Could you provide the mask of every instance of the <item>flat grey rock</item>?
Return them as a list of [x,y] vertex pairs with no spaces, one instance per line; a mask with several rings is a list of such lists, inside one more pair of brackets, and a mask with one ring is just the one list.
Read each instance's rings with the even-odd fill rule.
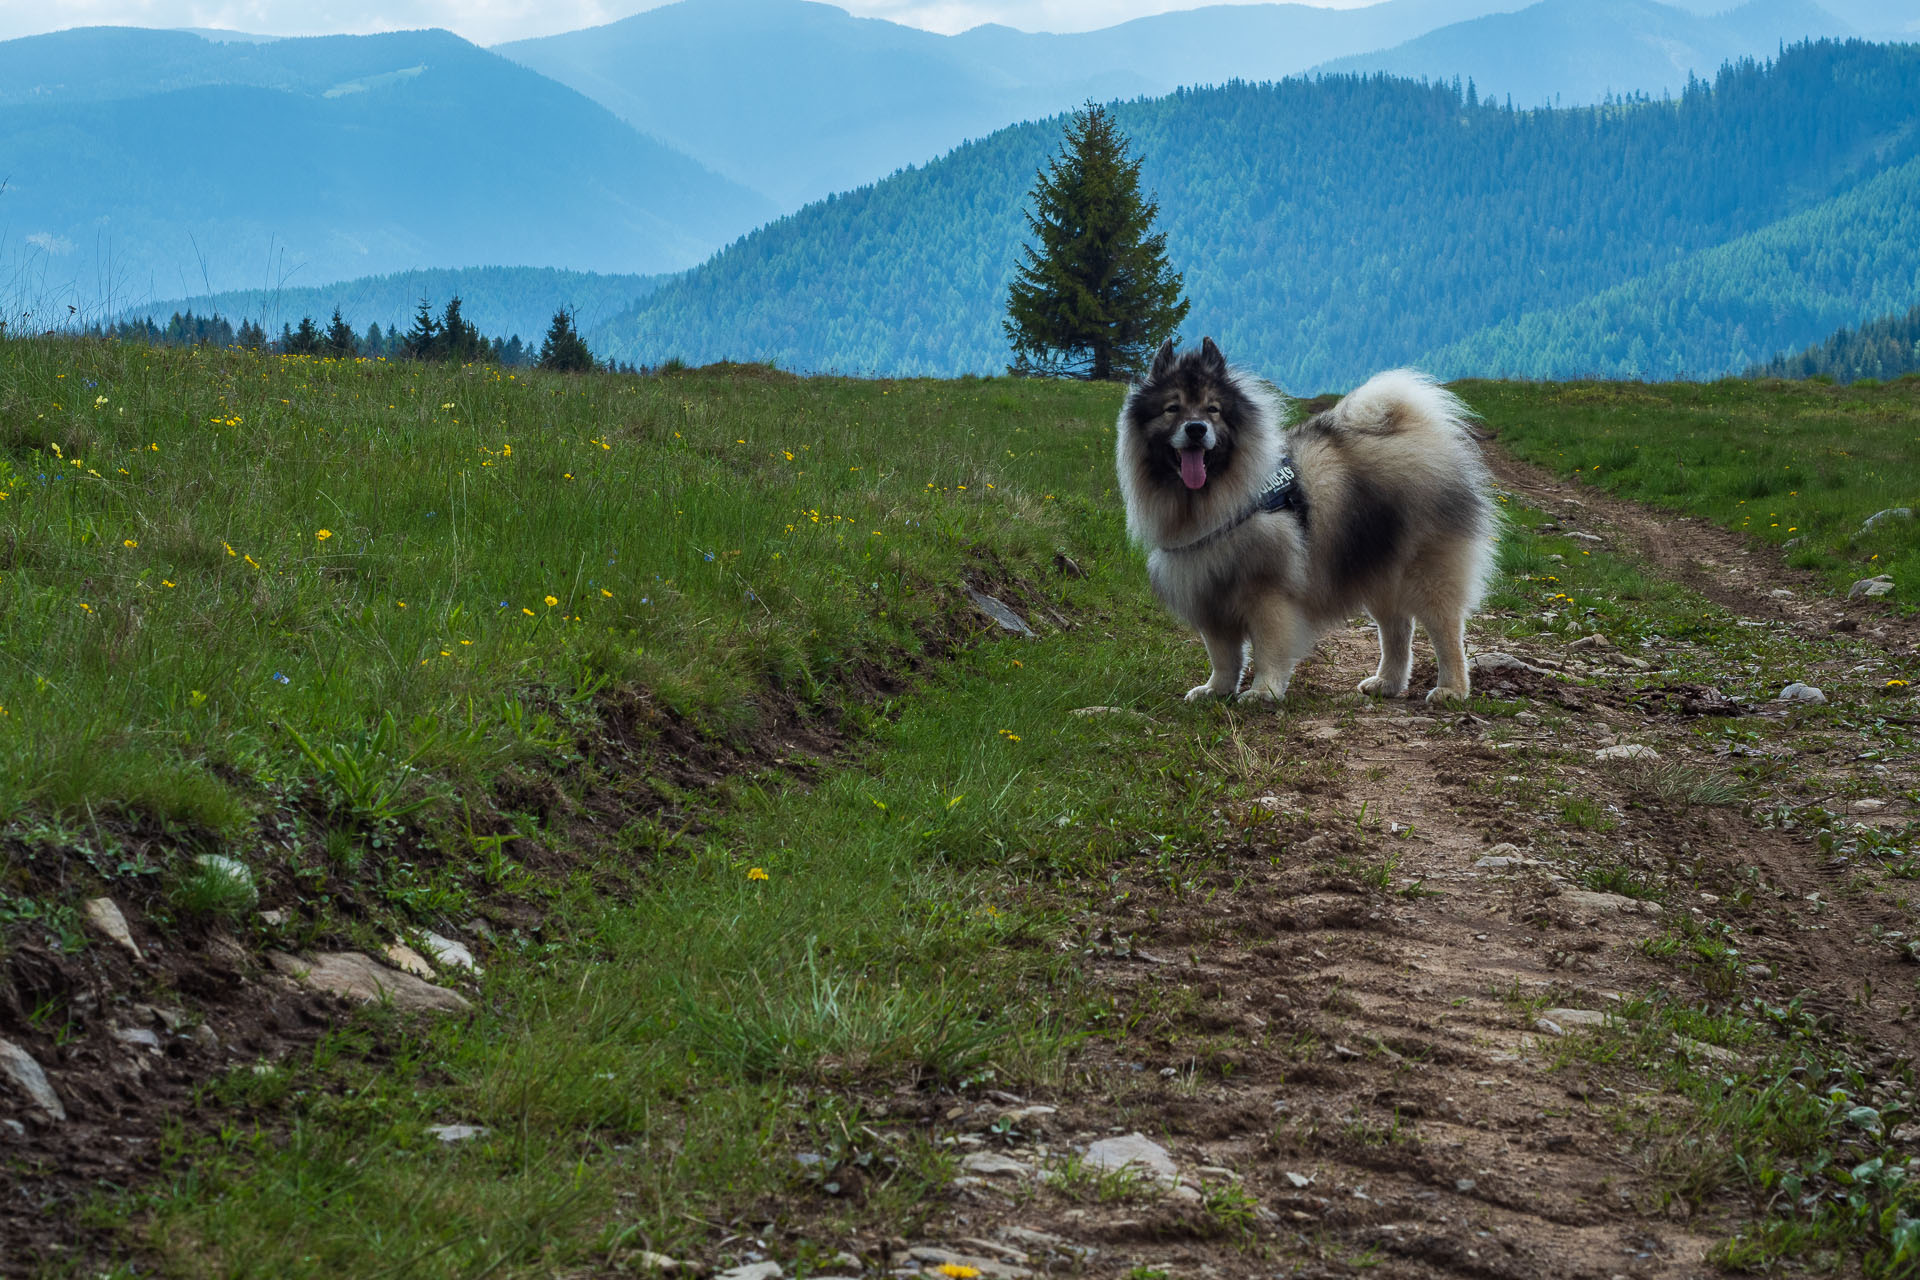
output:
[[158,1035],[152,1029],[140,1027],[115,1027],[110,1034],[117,1041],[128,1046],[145,1049],[157,1054],[163,1052]]
[[1607,1015],[1600,1011],[1571,1008],[1550,1008],[1543,1011],[1542,1017],[1553,1021],[1564,1027],[1601,1027],[1607,1023]]
[[1880,597],[1891,593],[1895,587],[1894,581],[1888,575],[1880,575],[1873,578],[1856,581],[1849,590],[1847,598],[1851,600]]
[[450,1144],[465,1141],[485,1135],[489,1130],[484,1126],[465,1124],[444,1124],[427,1127],[426,1132],[443,1143]]
[[1178,1176],[1177,1168],[1168,1150],[1139,1132],[1093,1142],[1087,1149],[1084,1163],[1096,1169],[1113,1170],[1132,1169],[1162,1182],[1173,1182]]
[[745,1264],[717,1273],[714,1280],[777,1280],[784,1275],[781,1265],[775,1260],[769,1259],[763,1261]]
[[776,1261],[768,1260],[762,1262],[746,1264],[720,1272],[716,1275],[715,1280],[776,1280],[783,1275],[782,1266]]
[[397,969],[429,981],[437,975],[429,963],[417,952],[402,942],[396,940],[383,950],[388,961]]
[[1777,701],[1793,703],[1824,704],[1827,700],[1821,689],[1799,682],[1794,682],[1785,686],[1777,697]]
[[1879,511],[1868,517],[1863,523],[1860,530],[1861,533],[1869,532],[1881,524],[1900,519],[1912,519],[1914,515],[1913,509],[1906,507],[1896,507]]
[[915,1246],[908,1250],[908,1256],[926,1268],[946,1266],[970,1268],[993,1280],[1022,1280],[1032,1274],[1028,1269],[999,1259],[960,1252],[936,1246]]
[[395,1006],[406,1010],[454,1013],[470,1009],[470,1004],[463,996],[404,972],[381,965],[370,957],[356,952],[317,953],[310,958],[296,957],[283,952],[268,952],[268,960],[277,971],[313,989],[335,993],[367,1004],[389,999]]
[[1596,751],[1594,755],[1596,760],[1605,762],[1610,761],[1644,759],[1649,760],[1659,760],[1662,756],[1654,749],[1645,745],[1628,743],[1606,747]]
[[104,936],[130,953],[135,960],[143,959],[140,949],[132,936],[124,914],[112,898],[102,897],[86,900],[83,904],[83,909],[89,924]]
[[7,1040],[0,1039],[0,1070],[27,1094],[30,1100],[53,1120],[63,1122],[68,1118],[65,1109],[38,1062],[25,1050]]
[[998,599],[967,587],[967,595],[977,608],[1005,631],[1030,637],[1036,635],[1025,621],[1014,611]]
[[443,967],[469,971],[478,974],[480,970],[470,949],[459,941],[431,932],[422,934],[422,945],[435,963]]
[[1005,1177],[1024,1178],[1033,1177],[1035,1170],[1029,1165],[1000,1153],[983,1151],[970,1154],[961,1160],[961,1167],[965,1172],[982,1177]]
[[1588,890],[1565,890],[1558,900],[1571,907],[1601,913],[1659,915],[1662,909],[1657,904],[1617,894]]

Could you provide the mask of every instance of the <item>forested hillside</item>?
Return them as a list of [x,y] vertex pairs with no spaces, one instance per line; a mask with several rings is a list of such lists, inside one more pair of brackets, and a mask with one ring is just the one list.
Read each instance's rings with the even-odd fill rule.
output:
[[[1215,335],[1235,357],[1303,391],[1350,383],[1370,370],[1447,347],[1517,314],[1568,307],[1817,206],[1920,153],[1920,48],[1825,41],[1788,50],[1775,65],[1731,67],[1672,102],[1558,111],[1514,111],[1443,88],[1375,77],[1228,86],[1117,106],[1116,115],[1146,161],[1142,181],[1159,195],[1171,258],[1194,300],[1186,336]],[[1023,239],[1022,204],[1033,174],[1059,140],[1058,121],[1009,128],[925,167],[811,207],[759,231],[661,289],[595,335],[595,350],[627,360],[761,358],[799,369],[942,374],[1003,369],[1008,358],[999,326],[1007,282]],[[1653,330],[1641,336],[1657,351],[1670,339]]]
[[1749,371],[1752,376],[1800,379],[1822,376],[1841,382],[1853,382],[1868,378],[1884,380],[1920,372],[1920,305],[1903,314],[1883,317],[1855,329],[1843,329],[1821,343],[1790,355],[1782,355]]
[[630,272],[688,267],[773,212],[770,204],[629,126],[575,92],[443,31],[288,40],[256,45],[219,44],[174,32],[93,29],[0,42],[0,310],[60,314],[72,303],[90,320],[117,313],[130,303],[195,291],[310,284],[411,268],[495,263]]
[[1656,380],[1708,378],[1737,373],[1782,351],[1798,349],[1866,316],[1882,315],[1920,301],[1920,161],[1910,161],[1825,204],[1605,291],[1566,308],[1522,315],[1432,354],[1423,362],[1442,376],[1487,376],[1553,379],[1592,377]]
[[437,310],[453,297],[460,297],[465,318],[486,335],[504,337],[516,334],[536,343],[557,310],[572,309],[582,327],[600,324],[658,286],[659,277],[586,273],[543,268],[479,267],[401,272],[306,288],[258,289],[186,296],[130,307],[123,318],[150,318],[163,325],[176,311],[225,316],[235,324],[251,319],[272,334],[308,315],[323,322],[336,307],[360,330],[375,322],[388,331],[407,327],[423,298]]

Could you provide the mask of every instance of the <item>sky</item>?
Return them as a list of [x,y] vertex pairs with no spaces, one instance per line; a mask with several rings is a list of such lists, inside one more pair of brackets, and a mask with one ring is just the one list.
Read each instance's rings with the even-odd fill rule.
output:
[[[355,34],[426,27],[444,27],[482,45],[599,25],[655,6],[644,0],[56,0],[35,4],[22,0],[0,0],[0,40],[88,25],[215,28],[270,35]],[[1202,0],[826,0],[855,14],[950,33],[991,21],[1031,31],[1078,31],[1107,26],[1145,15],[1197,6]],[[1352,8],[1370,0],[1299,0],[1324,7]]]

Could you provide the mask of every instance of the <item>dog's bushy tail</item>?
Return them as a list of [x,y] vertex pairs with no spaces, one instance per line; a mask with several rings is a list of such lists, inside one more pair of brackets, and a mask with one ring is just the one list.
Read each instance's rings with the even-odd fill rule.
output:
[[1470,437],[1475,414],[1460,399],[1428,375],[1417,370],[1404,368],[1379,373],[1343,398],[1328,414],[1338,429],[1362,434],[1391,435],[1420,430]]

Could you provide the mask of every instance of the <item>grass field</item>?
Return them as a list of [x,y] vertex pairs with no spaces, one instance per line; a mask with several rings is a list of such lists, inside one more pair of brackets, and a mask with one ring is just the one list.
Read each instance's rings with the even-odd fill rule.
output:
[[[756,367],[588,378],[61,342],[0,343],[0,921],[7,945],[85,951],[78,900],[109,893],[163,935],[232,931],[251,945],[380,944],[411,928],[459,929],[497,902],[530,905],[539,924],[501,933],[471,1019],[422,1026],[376,1008],[328,1033],[311,1057],[210,1080],[172,1132],[158,1174],[89,1208],[92,1227],[172,1275],[546,1275],[710,1243],[716,1222],[770,1218],[807,1178],[790,1153],[812,1150],[872,1171],[864,1195],[844,1200],[844,1227],[905,1232],[954,1171],[952,1148],[868,1136],[902,1084],[1059,1080],[1075,1046],[1116,1029],[1060,946],[1125,868],[1149,866],[1180,894],[1209,866],[1227,792],[1209,764],[1236,737],[1225,712],[1196,711],[1174,734],[1072,709],[1107,705],[1168,715],[1200,652],[1150,604],[1111,489],[1113,388],[1052,383],[798,380]],[[1835,399],[1873,474],[1785,463],[1802,525],[1829,549],[1907,475],[1886,391],[1477,387],[1466,393],[1515,450],[1628,487],[1716,458],[1711,486],[1664,494],[1737,524],[1736,475],[1757,486],[1778,459],[1728,460],[1674,425],[1764,416],[1776,434]],[[1512,635],[1663,632],[1698,645],[1702,674],[1730,658],[1759,691],[1799,655],[1618,562],[1515,527],[1492,603]],[[687,740],[742,765],[703,788],[660,767]],[[1023,609],[1043,640],[1003,637],[966,600],[969,583]],[[258,890],[239,893],[193,858],[213,851],[246,861]],[[446,1148],[426,1132],[443,1122],[485,1125],[485,1138]],[[1619,433],[1667,405],[1637,451]],[[37,1027],[83,1016],[54,1002],[36,1011]]]
[[1891,598],[1912,605],[1920,596],[1920,519],[1893,517],[1864,532],[1866,519],[1890,507],[1920,511],[1920,436],[1914,421],[1920,378],[1882,384],[1728,380],[1709,384],[1574,383],[1561,386],[1463,382],[1457,389],[1482,413],[1508,451],[1569,477],[1654,506],[1701,515],[1765,543],[1789,548],[1789,563],[1819,572],[1841,592],[1860,579],[1888,573],[1897,583]]

